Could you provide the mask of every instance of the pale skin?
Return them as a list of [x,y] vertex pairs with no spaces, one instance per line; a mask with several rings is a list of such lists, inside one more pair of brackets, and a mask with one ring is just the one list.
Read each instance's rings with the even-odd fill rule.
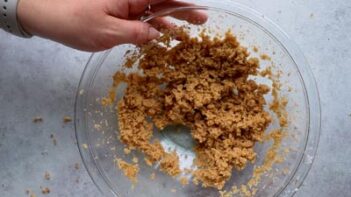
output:
[[[159,30],[160,23],[164,27],[172,28],[172,24],[161,18],[150,23],[146,23],[139,20],[140,16],[145,15],[145,11],[148,11],[148,5],[151,5],[151,12],[155,12],[166,8],[192,5],[188,3],[171,0],[20,0],[18,4],[17,13],[18,19],[23,28],[30,34],[50,39],[79,50],[90,51],[99,51],[111,48],[117,45],[128,43],[139,45],[161,36]],[[174,17],[182,20],[186,20],[193,23],[204,23],[207,18],[206,14],[196,11],[176,13]]]

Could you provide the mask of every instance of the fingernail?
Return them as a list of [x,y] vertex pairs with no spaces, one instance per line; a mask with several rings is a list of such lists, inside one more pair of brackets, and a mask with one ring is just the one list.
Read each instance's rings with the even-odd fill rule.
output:
[[156,38],[160,36],[160,32],[155,29],[156,28],[150,27],[149,30],[148,39],[151,40]]

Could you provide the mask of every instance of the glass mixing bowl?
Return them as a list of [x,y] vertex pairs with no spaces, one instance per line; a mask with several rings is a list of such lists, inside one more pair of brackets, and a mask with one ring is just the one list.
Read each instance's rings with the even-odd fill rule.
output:
[[[253,57],[263,53],[270,56],[274,64],[273,71],[277,72],[282,71],[280,78],[282,85],[280,93],[288,99],[287,109],[289,117],[289,124],[286,130],[289,136],[282,140],[282,150],[290,149],[289,153],[285,154],[285,160],[281,163],[274,165],[271,173],[261,177],[255,196],[291,196],[297,191],[311,167],[318,144],[320,128],[320,111],[318,93],[313,77],[308,65],[303,56],[287,35],[269,20],[262,15],[251,9],[230,1],[201,1],[202,6],[195,6],[175,8],[159,11],[144,19],[146,22],[162,15],[178,25],[182,25],[187,23],[168,17],[175,13],[193,10],[198,10],[208,13],[208,22],[200,26],[214,30],[210,32],[222,34],[229,29],[235,34],[242,45],[247,47]],[[136,152],[126,156],[123,152],[124,145],[117,139],[118,133],[118,123],[115,107],[103,107],[100,103],[100,99],[106,96],[112,84],[112,75],[121,68],[126,51],[134,49],[133,45],[121,45],[107,51],[93,54],[86,66],[82,76],[76,98],[75,113],[75,119],[76,135],[80,152],[86,168],[95,184],[105,196],[130,196],[134,197],[183,196],[199,197],[210,196],[220,196],[217,190],[189,184],[184,187],[176,180],[167,176],[139,161],[140,171],[138,178],[138,183],[132,188],[131,183],[116,166],[115,160],[116,156],[129,160],[133,157],[138,157],[142,161],[142,155]],[[181,165],[188,165],[194,155],[191,149],[191,137],[181,128],[169,128],[170,132],[158,134],[162,145],[168,148],[176,148],[180,158]],[[234,185],[244,184],[251,178],[254,165],[262,164],[267,149],[271,146],[271,142],[265,143],[257,143],[255,147],[258,155],[255,164],[249,165],[242,171],[233,171],[232,177],[224,188],[229,189]],[[199,26],[189,25],[192,34],[196,35],[199,30]],[[276,121],[266,130],[268,132],[279,126]],[[271,61],[261,61],[261,68],[271,65]],[[150,174],[156,171],[156,180],[150,180]],[[122,97],[121,89],[118,89],[117,100]],[[259,53],[254,53],[252,48],[255,46],[259,48]],[[266,96],[268,102],[272,100],[272,96]],[[182,132],[171,132],[176,129]],[[264,80],[259,83],[266,83]],[[186,153],[187,157],[183,157]]]

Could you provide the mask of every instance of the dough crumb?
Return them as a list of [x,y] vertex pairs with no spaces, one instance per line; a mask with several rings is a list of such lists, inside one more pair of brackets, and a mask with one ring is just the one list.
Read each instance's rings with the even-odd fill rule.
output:
[[137,157],[133,157],[132,160],[134,163],[138,163],[138,158]]
[[34,117],[32,121],[35,123],[38,123],[43,122],[43,118],[39,116],[35,116],[37,117]]
[[139,168],[137,164],[130,164],[126,162],[121,159],[117,159],[117,166],[119,169],[123,171],[124,175],[128,178],[134,183],[138,182],[137,181],[137,177],[139,170]]
[[88,145],[86,144],[82,144],[82,146],[84,149],[88,149]]
[[188,178],[184,177],[181,177],[180,180],[181,185],[185,186],[186,185],[189,183]]
[[145,163],[149,166],[152,166],[152,162],[147,158],[144,158]]
[[42,194],[44,194],[45,195],[50,193],[50,189],[47,187],[41,187]]
[[72,121],[72,118],[69,116],[64,116],[63,118],[63,122],[66,123],[68,123]]
[[260,57],[263,61],[264,60],[271,61],[271,57],[266,54],[261,54]]
[[180,172],[179,165],[179,158],[176,152],[175,151],[171,153],[166,153],[165,155],[162,159],[160,163],[160,170],[166,173],[171,176],[175,176],[179,175],[181,171]]
[[131,150],[127,148],[125,148],[123,149],[125,154],[130,154]]

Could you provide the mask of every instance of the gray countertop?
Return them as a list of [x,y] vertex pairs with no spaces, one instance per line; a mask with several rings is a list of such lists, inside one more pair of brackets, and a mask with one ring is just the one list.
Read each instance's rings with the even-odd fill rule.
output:
[[[0,196],[5,197],[26,196],[25,191],[30,188],[37,196],[42,196],[40,187],[50,187],[51,193],[47,196],[101,196],[84,168],[76,145],[73,122],[64,124],[62,119],[66,115],[73,116],[73,108],[76,89],[85,64],[90,54],[74,50],[41,38],[23,39],[15,37],[0,31],[0,178]],[[242,3],[255,8],[282,27],[300,47],[310,64],[319,88],[322,108],[322,128],[320,142],[315,161],[309,174],[296,196],[326,197],[331,196],[350,196],[351,184],[351,68],[351,0],[287,0],[283,1],[273,0],[258,1],[250,0],[238,0]],[[44,119],[42,123],[34,124],[31,119],[36,116],[40,116]],[[51,174],[51,181],[43,180],[45,170]],[[58,141],[56,146],[52,143],[51,134]],[[74,168],[77,162],[80,168]]]

